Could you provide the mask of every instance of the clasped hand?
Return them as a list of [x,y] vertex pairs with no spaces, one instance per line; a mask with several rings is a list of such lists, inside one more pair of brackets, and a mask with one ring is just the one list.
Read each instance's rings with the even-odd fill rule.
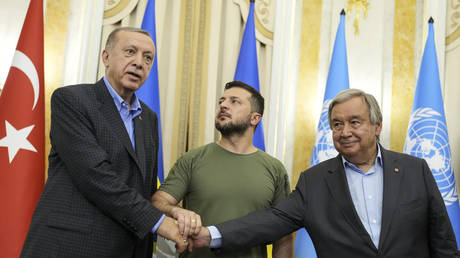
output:
[[188,246],[189,252],[195,247],[202,247],[209,246],[210,236],[208,229],[202,226],[201,217],[194,212],[176,206],[171,212],[171,215],[175,218],[165,217],[157,231],[158,234],[170,240],[175,242],[176,250],[177,253],[182,253]]

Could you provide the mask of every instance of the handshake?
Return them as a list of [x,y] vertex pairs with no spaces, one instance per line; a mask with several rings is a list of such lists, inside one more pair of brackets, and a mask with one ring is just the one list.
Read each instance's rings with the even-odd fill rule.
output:
[[205,227],[202,226],[201,219],[199,215],[194,212],[178,207],[174,207],[170,213],[173,218],[166,216],[157,230],[157,233],[161,236],[175,242],[176,252],[181,253],[187,249],[191,252],[195,246],[197,248],[205,247],[210,245],[211,238],[209,230]]

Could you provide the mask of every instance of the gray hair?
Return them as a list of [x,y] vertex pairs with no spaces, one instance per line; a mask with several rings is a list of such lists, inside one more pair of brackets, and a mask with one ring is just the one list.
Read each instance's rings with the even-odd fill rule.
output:
[[330,104],[328,110],[328,119],[331,130],[332,128],[332,120],[331,116],[333,107],[337,104],[342,103],[355,97],[361,97],[366,103],[368,107],[369,111],[369,117],[371,125],[382,124],[382,114],[378,103],[374,97],[370,94],[364,92],[364,91],[357,89],[348,89],[344,90],[337,94]]
[[152,38],[149,32],[145,30],[139,28],[131,27],[118,27],[111,32],[108,37],[105,45],[105,49],[108,50],[112,49],[115,44],[116,44],[118,40],[117,33],[121,31],[123,31],[134,32],[143,34],[149,37],[150,38]]

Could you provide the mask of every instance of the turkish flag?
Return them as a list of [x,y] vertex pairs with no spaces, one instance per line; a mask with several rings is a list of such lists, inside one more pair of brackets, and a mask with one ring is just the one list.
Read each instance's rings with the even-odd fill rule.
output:
[[30,223],[36,204],[43,189],[45,168],[44,150],[45,146],[44,123],[44,107],[43,38],[43,0],[31,0],[22,29],[11,67],[0,98],[0,205],[1,209],[0,216],[0,257],[19,257]]

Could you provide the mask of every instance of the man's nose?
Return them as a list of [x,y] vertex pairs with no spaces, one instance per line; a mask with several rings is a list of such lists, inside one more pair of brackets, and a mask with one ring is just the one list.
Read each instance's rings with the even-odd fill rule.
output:
[[351,136],[352,127],[351,126],[349,123],[346,123],[343,125],[342,136],[348,137],[346,136]]
[[143,54],[136,54],[134,57],[133,64],[132,62],[133,66],[134,66],[138,69],[142,69],[144,64],[143,61],[144,63],[144,59],[142,55]]
[[222,110],[227,110],[228,109],[228,105],[227,101],[223,101],[219,104],[219,108]]

